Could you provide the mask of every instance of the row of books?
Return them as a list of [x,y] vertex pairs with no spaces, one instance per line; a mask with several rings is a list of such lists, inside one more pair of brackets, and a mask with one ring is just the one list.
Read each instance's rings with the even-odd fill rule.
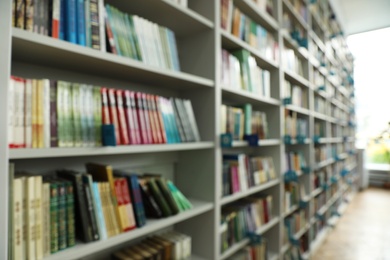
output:
[[[14,148],[21,148],[75,147],[111,145],[146,144],[175,143],[200,141],[199,134],[190,100],[184,100],[176,98],[169,99],[159,96],[138,92],[60,81],[45,79],[26,79],[11,77],[9,89],[9,98],[14,101],[9,103],[9,147]],[[104,126],[113,125],[114,135],[107,137],[102,131]]]
[[262,68],[258,66],[254,57],[250,55],[249,51],[243,49],[230,52],[226,50],[222,49],[221,53],[222,61],[222,73],[221,71],[222,78],[222,84],[231,88],[240,90],[244,90],[252,93],[259,96],[264,97],[270,97],[271,93],[271,75],[269,71]]
[[243,105],[243,108],[224,105],[221,105],[221,133],[228,133],[232,134],[234,140],[244,140],[244,135],[257,135],[259,139],[265,139],[269,138],[268,124],[267,120],[267,116],[265,112],[259,111],[253,111],[252,105],[247,103]]
[[301,59],[296,55],[294,50],[286,47],[284,47],[282,55],[284,57],[283,62],[283,67],[287,70],[295,73],[303,77],[304,77],[303,68],[303,64]]
[[264,27],[258,24],[253,20],[242,12],[238,7],[234,6],[233,0],[221,0],[221,28],[225,30],[258,50],[259,50],[262,55],[269,60],[278,61],[279,53],[279,47],[274,35],[266,30]]
[[232,256],[227,259],[232,260],[265,260],[269,259],[268,256],[268,242],[265,238],[260,235],[251,235],[251,240],[250,244]]
[[316,212],[322,208],[326,203],[328,201],[327,198],[327,192],[323,192],[321,193],[315,197],[313,201],[313,205],[312,209]]
[[238,154],[234,155],[224,155],[223,158],[222,185],[222,196],[228,196],[236,193],[243,192],[247,190],[252,187],[260,185],[268,182],[276,178],[276,172],[274,168],[273,159],[270,157],[251,157],[247,155],[243,154]]
[[322,187],[323,187],[326,182],[328,178],[327,179],[328,173],[327,175],[327,170],[326,168],[322,168],[314,173],[313,184],[314,189],[316,189]]
[[121,11],[114,7],[107,4],[105,8],[107,15],[106,24],[108,40],[108,45],[107,47],[111,53],[141,61],[149,65],[172,70],[180,71],[180,66],[176,40],[174,32],[168,28],[159,25],[136,15],[130,15]]
[[299,0],[289,0],[288,2],[292,5],[295,10],[303,19],[303,20],[307,22],[308,18],[308,11],[307,6],[305,1]]
[[317,113],[327,114],[328,110],[328,105],[325,99],[319,96],[315,95],[314,98],[314,111],[319,112]]
[[221,224],[220,228],[221,232],[221,251],[223,252],[236,243],[239,242],[248,236],[248,234],[254,234],[259,228],[273,219],[273,199],[271,195],[257,196],[246,197],[241,203],[223,208],[221,218]]
[[299,182],[295,181],[291,182],[285,182],[284,187],[284,212],[289,212],[292,208],[294,206],[299,206],[300,201],[301,201],[307,198],[307,194],[304,185]]
[[[12,205],[15,210],[12,223],[13,241],[13,253],[17,259],[38,259],[75,245],[76,238],[86,243],[99,240],[103,240],[136,228],[140,228],[146,224],[146,218],[156,218],[167,217],[191,209],[192,205],[173,183],[157,174],[136,175],[118,170],[113,171],[111,166],[92,163],[86,163],[86,173],[72,170],[58,170],[53,174],[43,176],[23,173],[16,173],[13,183],[12,199]],[[21,231],[26,230],[25,234]]]
[[308,47],[307,36],[305,31],[303,27],[301,26],[293,19],[292,14],[288,13],[289,12],[284,12],[283,15],[283,20],[282,22],[284,31],[292,41],[296,43],[298,46],[306,48]]
[[49,0],[45,1],[23,0],[13,0],[13,26],[18,28],[59,39],[100,50],[105,50],[104,16],[104,0]]
[[293,151],[289,152],[286,152],[285,155],[286,170],[289,171],[290,171],[300,172],[307,167],[307,164],[304,156],[302,152],[300,151]]
[[301,87],[297,85],[295,85],[289,81],[285,79],[284,82],[284,96],[287,100],[286,104],[290,104],[305,108],[308,108],[308,92]]
[[332,158],[331,148],[326,146],[327,145],[324,145],[320,146],[316,146],[315,149],[315,162],[318,163],[319,163],[328,159],[328,158]]
[[321,138],[326,136],[326,126],[325,122],[320,121],[316,121],[315,119],[314,126],[314,136],[317,137]]
[[192,238],[186,234],[180,233],[176,231],[171,231],[160,234],[151,236],[144,239],[136,244],[121,250],[117,251],[112,254],[112,259],[115,260],[150,259],[155,259],[168,260],[173,259],[178,260],[183,259],[187,259],[191,256],[192,246]]
[[294,235],[300,231],[307,225],[308,221],[308,211],[304,209],[300,209],[291,214],[287,217],[284,220],[285,227],[287,228],[287,232],[288,238],[290,238],[294,237]]
[[308,121],[307,119],[299,118],[296,112],[286,109],[285,110],[285,135],[287,135],[291,137],[292,138],[303,137],[307,137],[308,135]]

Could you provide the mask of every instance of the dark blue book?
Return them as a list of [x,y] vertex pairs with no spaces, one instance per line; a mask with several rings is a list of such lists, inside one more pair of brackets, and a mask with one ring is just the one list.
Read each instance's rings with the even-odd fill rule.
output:
[[66,40],[65,34],[66,30],[66,8],[66,1],[68,0],[60,0],[60,18],[59,35],[59,39]]
[[79,45],[86,46],[86,32],[85,13],[85,5],[84,0],[76,0],[77,2],[76,4],[77,8],[76,6],[77,19],[76,17],[77,25],[77,42]]

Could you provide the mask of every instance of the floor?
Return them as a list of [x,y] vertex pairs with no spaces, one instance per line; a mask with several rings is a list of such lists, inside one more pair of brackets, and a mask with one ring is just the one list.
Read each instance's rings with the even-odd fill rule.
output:
[[370,188],[365,191],[357,194],[352,201],[336,226],[329,234],[327,238],[311,259],[314,260],[390,260],[390,190],[386,190],[377,188]]

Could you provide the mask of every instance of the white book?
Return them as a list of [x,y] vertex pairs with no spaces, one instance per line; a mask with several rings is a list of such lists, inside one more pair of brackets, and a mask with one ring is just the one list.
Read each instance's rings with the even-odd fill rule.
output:
[[221,118],[220,122],[221,122],[220,128],[220,133],[223,134],[227,132],[227,106],[223,104],[222,104],[220,109],[221,113]]
[[43,82],[44,84],[43,89],[44,109],[44,114],[43,127],[44,135],[43,133],[44,139],[44,147],[46,148],[50,148],[50,136],[51,138],[50,132],[50,128],[51,124],[50,119],[50,80],[48,79],[44,79]]
[[13,135],[14,139],[14,145],[17,147],[24,147],[25,142],[24,141],[24,80],[23,80],[19,78],[18,79],[14,81],[14,116],[15,114],[14,121],[14,131]]
[[161,68],[168,69],[168,68],[166,65],[164,55],[163,48],[159,32],[159,27],[158,25],[154,23],[153,26],[153,35],[155,39],[157,46],[158,60]]
[[105,13],[104,0],[98,0],[98,5],[99,23],[99,29],[100,41],[100,45],[101,51],[106,52],[106,48],[105,25]]
[[17,178],[13,180],[13,224],[12,228],[13,240],[12,245],[13,255],[14,259],[24,259],[23,240],[23,186],[23,182],[22,178]]
[[32,80],[30,79],[26,79],[25,86],[25,96],[24,117],[25,121],[24,124],[25,128],[24,131],[25,147],[27,148],[31,148],[32,146]]
[[14,144],[14,120],[15,122],[14,100],[15,86],[16,82],[12,77],[9,82],[8,91],[8,144],[11,146],[15,145]]
[[49,256],[51,252],[50,237],[50,183],[43,183],[42,186],[42,223],[43,235],[42,239],[43,247],[43,257]]
[[147,50],[147,46],[146,46],[144,33],[141,22],[141,18],[135,15],[134,14],[133,19],[135,32],[137,36],[139,44],[140,52],[141,50],[142,61],[146,64],[150,64]]
[[26,198],[26,207],[27,211],[26,220],[27,221],[26,230],[27,238],[26,236],[27,248],[27,259],[36,259],[36,223],[35,218],[36,220],[35,203],[35,177],[33,176],[28,176],[30,177],[26,177],[26,182],[27,190],[26,188],[27,193]]
[[229,1],[228,2],[228,10],[227,25],[227,29],[226,29],[228,33],[230,33],[232,28],[232,23],[233,23],[232,19],[233,15],[233,1],[231,0]]
[[195,138],[195,142],[199,142],[201,141],[199,132],[196,120],[194,114],[191,102],[190,100],[184,100],[183,103],[189,120],[193,134],[193,135]]
[[247,172],[245,158],[246,155],[244,154],[239,154],[238,157],[238,167],[239,175],[240,189],[241,193],[242,191],[246,191],[248,188],[247,176]]
[[162,52],[163,57],[164,67],[168,69],[171,68],[171,67],[168,54],[167,52],[168,48],[165,36],[165,31],[162,26],[157,25],[158,29],[158,33],[160,40],[160,42],[162,49],[163,54]]
[[265,97],[269,97],[271,96],[270,92],[271,86],[271,76],[269,71],[265,70],[263,70],[263,80],[264,92],[263,92]]
[[42,216],[42,176],[33,176],[35,185],[34,191],[35,193],[35,233],[36,259],[38,260],[43,258],[43,234],[42,223],[43,225]]

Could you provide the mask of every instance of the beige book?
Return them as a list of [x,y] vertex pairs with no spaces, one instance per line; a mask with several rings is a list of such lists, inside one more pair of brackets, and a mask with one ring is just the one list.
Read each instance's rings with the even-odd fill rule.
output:
[[13,223],[12,230],[13,236],[12,247],[14,259],[24,259],[23,252],[23,195],[23,178],[18,178],[13,180]]
[[43,183],[42,186],[42,223],[43,235],[42,239],[43,247],[43,257],[50,255],[50,203],[50,183]]
[[34,190],[35,194],[35,247],[36,259],[42,259],[43,257],[43,243],[42,239],[43,235],[42,224],[43,224],[42,217],[42,176],[34,176],[34,180],[35,186]]
[[36,237],[35,233],[36,229],[36,224],[35,217],[36,219],[35,200],[35,177],[33,176],[27,176],[26,179],[27,187],[26,192],[27,190],[26,203],[27,214],[26,217],[27,222],[26,229],[26,240],[27,244],[26,257],[29,260],[36,259]]

